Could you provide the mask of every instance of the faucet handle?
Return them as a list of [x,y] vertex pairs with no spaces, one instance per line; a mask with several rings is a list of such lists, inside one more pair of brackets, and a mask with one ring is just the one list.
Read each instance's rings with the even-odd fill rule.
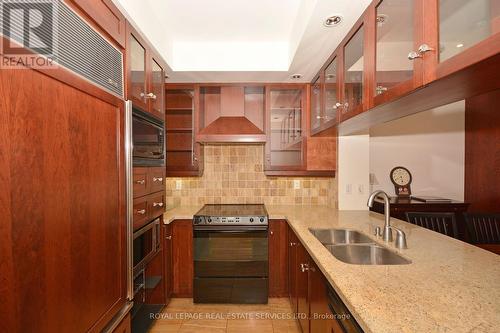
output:
[[406,234],[400,229],[392,226],[390,227],[396,231],[396,234],[395,247],[399,249],[407,249]]
[[374,235],[377,237],[381,237],[382,236],[382,232],[380,227],[378,225],[375,229]]

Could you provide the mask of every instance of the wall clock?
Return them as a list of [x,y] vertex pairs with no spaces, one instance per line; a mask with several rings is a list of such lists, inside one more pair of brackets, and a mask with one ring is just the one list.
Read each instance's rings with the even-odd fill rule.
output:
[[390,174],[390,178],[395,187],[395,192],[398,197],[407,197],[411,195],[411,189],[410,185],[412,181],[412,176],[409,170],[401,166],[397,166],[391,170]]

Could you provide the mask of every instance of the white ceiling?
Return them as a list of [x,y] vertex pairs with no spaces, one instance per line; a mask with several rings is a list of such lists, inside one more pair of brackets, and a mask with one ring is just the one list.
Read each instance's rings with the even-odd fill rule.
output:
[[[132,22],[150,41],[165,59],[170,67],[166,72],[170,77],[167,82],[289,82],[292,74],[299,73],[303,75],[301,80],[309,82],[372,0],[214,0],[210,1],[202,0],[114,0]],[[339,27],[325,28],[322,23],[329,15],[340,14],[344,19]]]

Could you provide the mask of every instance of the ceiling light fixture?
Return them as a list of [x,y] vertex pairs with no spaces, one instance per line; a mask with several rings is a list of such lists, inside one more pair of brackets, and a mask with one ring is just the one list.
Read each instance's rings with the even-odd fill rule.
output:
[[342,17],[339,15],[333,15],[329,17],[323,23],[325,27],[331,27],[339,25],[342,21]]
[[292,76],[291,74],[291,79],[300,79],[302,76],[302,74],[293,74]]

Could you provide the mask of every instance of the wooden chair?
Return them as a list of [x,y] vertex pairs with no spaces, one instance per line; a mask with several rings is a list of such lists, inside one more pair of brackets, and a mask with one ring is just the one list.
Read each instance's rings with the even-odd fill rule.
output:
[[408,222],[443,234],[454,238],[458,238],[458,232],[457,225],[454,213],[441,213],[419,212],[407,212],[406,217]]
[[486,213],[464,213],[465,220],[469,237],[471,243],[476,244],[500,244],[500,213],[484,214]]

